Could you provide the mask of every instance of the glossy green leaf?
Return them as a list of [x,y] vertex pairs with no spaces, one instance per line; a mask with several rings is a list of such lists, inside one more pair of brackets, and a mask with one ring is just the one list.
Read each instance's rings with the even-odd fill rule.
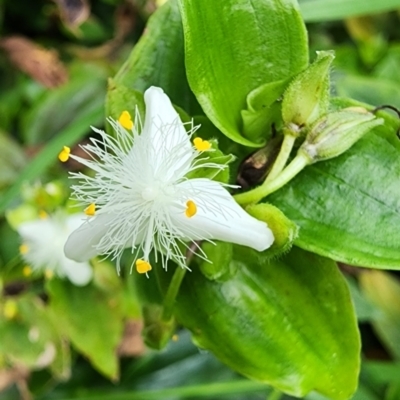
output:
[[398,0],[381,0],[379,1],[371,0],[299,0],[302,16],[306,22],[317,22],[343,19],[348,17],[385,12],[399,8],[400,5]]
[[[186,274],[176,302],[175,311],[178,318],[183,325],[192,331],[195,344],[211,351],[222,361],[235,370],[246,376],[269,384],[290,394],[302,396],[312,390],[316,390],[329,396],[333,399],[348,399],[357,386],[360,344],[354,311],[347,286],[334,262],[295,248],[284,258],[271,261],[261,253],[235,245],[231,268],[237,271],[227,280],[208,280],[195,268]],[[156,270],[159,279],[167,279],[167,272]]]
[[116,349],[122,336],[123,326],[121,305],[114,292],[108,292],[99,289],[92,284],[84,287],[77,287],[68,282],[57,279],[53,279],[47,283],[47,289],[50,296],[50,306],[53,316],[64,335],[68,338],[79,351],[87,357],[96,369],[111,379],[117,379],[119,375],[119,369]]
[[[280,208],[286,215],[300,227],[299,235],[294,244],[305,249],[333,259],[353,265],[378,268],[400,269],[400,233],[399,229],[400,223],[400,142],[396,136],[398,121],[386,115],[384,125],[375,128],[346,152],[337,158],[309,166],[279,191],[268,197],[268,201]],[[337,100],[337,105],[350,105],[355,103]]]
[[262,1],[240,0],[226,0],[217,2],[213,0],[179,0],[182,16],[185,38],[185,58],[189,83],[204,111],[213,123],[229,138],[239,143],[249,146],[260,146],[264,139],[265,132],[259,132],[256,139],[253,131],[251,140],[243,135],[241,111],[246,109],[246,98],[251,91],[263,85],[287,79],[304,69],[308,63],[308,55],[306,31],[295,1],[289,0],[266,0]]
[[374,329],[377,333],[393,356],[400,361],[400,281],[394,277],[382,271],[365,271],[360,277],[360,281],[361,287],[367,298],[378,308],[379,312],[374,315],[372,322]]
[[184,61],[184,52],[182,22],[176,0],[169,0],[166,4],[159,8],[149,19],[145,32],[125,63],[114,78],[116,84],[121,84],[128,88],[142,93],[152,85],[161,87],[168,95],[173,103],[181,107],[192,115],[201,113],[201,109],[189,87],[186,77]]

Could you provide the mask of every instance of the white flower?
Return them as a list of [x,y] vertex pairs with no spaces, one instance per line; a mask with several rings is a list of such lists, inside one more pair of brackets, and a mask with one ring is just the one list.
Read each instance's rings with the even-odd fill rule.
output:
[[[88,205],[86,212],[89,216],[86,222],[70,236],[65,246],[65,254],[73,260],[84,261],[98,254],[109,255],[118,261],[124,248],[132,247],[138,272],[145,273],[150,270],[149,256],[153,249],[160,254],[164,268],[168,259],[172,259],[182,266],[186,265],[182,248],[187,248],[186,242],[215,239],[245,245],[260,251],[267,249],[273,242],[273,234],[266,224],[248,215],[235,201],[221,183],[205,178],[188,179],[187,174],[200,167],[222,168],[216,164],[207,162],[206,152],[210,147],[210,143],[197,137],[191,144],[190,137],[198,129],[191,124],[189,135],[167,96],[160,88],[151,87],[144,94],[146,112],[144,125],[139,134],[141,126],[137,110],[135,126],[126,111],[122,113],[119,122],[109,120],[116,134],[116,139],[99,130],[93,129],[100,135],[101,140],[91,138],[91,143],[82,147],[90,156],[89,160],[70,154],[67,147],[60,154],[61,161],[71,157],[94,171],[94,176],[72,173],[72,178],[79,179],[79,183],[72,186],[74,196],[82,205]],[[200,158],[201,153],[206,156]]]
[[66,276],[73,283],[78,286],[85,285],[92,279],[92,267],[86,262],[76,262],[66,257],[63,250],[64,245],[70,233],[76,229],[81,225],[85,215],[79,214],[68,216],[61,212],[58,212],[51,216],[43,216],[43,218],[22,223],[16,228],[22,239],[22,243],[20,247],[21,254],[26,263],[34,270],[38,270],[45,271],[47,275],[51,275],[55,274],[61,277]]

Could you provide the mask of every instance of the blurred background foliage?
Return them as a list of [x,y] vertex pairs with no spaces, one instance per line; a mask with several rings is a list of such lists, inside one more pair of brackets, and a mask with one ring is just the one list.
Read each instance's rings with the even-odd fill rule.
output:
[[[103,262],[94,266],[94,281],[87,287],[81,288],[24,273],[24,265],[18,253],[19,237],[4,218],[6,212],[19,205],[21,201],[51,211],[67,201],[67,172],[56,158],[61,145],[81,143],[90,132],[90,125],[101,127],[104,121],[104,105],[108,78],[114,76],[143,32],[147,19],[163,1],[141,0],[40,0],[29,2],[18,0],[0,0],[0,308],[0,399],[6,399],[142,399],[220,399],[245,400],[291,398],[272,391],[261,384],[245,380],[224,366],[209,353],[201,351],[191,343],[189,334],[183,331],[160,353],[145,349],[140,335],[141,323],[135,297],[135,288],[130,276],[117,277],[113,266]],[[333,70],[332,92],[378,106],[385,104],[400,107],[400,0],[304,0],[299,3],[308,28],[312,58],[316,50],[333,49],[337,52]],[[358,269],[342,265],[356,307],[363,343],[363,362],[359,388],[353,399],[360,400],[400,400],[400,273]],[[322,395],[310,394],[308,400],[323,400]],[[78,166],[70,164],[67,169],[74,170]],[[38,336],[38,329],[47,334]]]

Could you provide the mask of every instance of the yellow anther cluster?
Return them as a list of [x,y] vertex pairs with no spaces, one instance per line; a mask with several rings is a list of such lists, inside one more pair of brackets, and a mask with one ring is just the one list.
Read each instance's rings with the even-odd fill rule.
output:
[[46,269],[44,274],[47,279],[49,280],[53,278],[54,277],[54,273],[53,270],[47,269]]
[[22,271],[22,272],[25,277],[29,277],[32,273],[32,269],[29,265],[25,265]]
[[18,312],[18,309],[17,304],[15,301],[11,300],[7,300],[4,305],[3,312],[3,314],[5,318],[10,320],[15,318]]
[[58,157],[61,162],[65,162],[68,161],[70,155],[70,151],[71,151],[69,147],[65,146],[64,146],[62,151],[59,153]]
[[40,210],[39,213],[39,217],[40,219],[44,219],[48,218],[48,214],[43,210]]
[[152,268],[149,262],[146,261],[141,259],[137,259],[139,260],[136,260],[136,269],[139,274],[143,274],[148,272],[153,269]]
[[118,119],[118,121],[121,125],[123,127],[126,129],[130,130],[132,129],[134,125],[130,114],[128,111],[123,111]]
[[29,246],[26,244],[22,244],[19,246],[19,250],[20,254],[25,255],[23,254],[27,254],[29,250]]
[[196,149],[197,150],[201,152],[210,150],[211,148],[211,144],[210,142],[199,137],[195,137],[193,141],[193,144]]
[[87,207],[85,208],[84,213],[88,216],[94,216],[96,211],[96,207],[94,203],[92,203]]
[[185,215],[189,218],[193,217],[197,212],[197,207],[195,203],[191,200],[188,200],[186,203],[186,207],[187,207],[185,211]]

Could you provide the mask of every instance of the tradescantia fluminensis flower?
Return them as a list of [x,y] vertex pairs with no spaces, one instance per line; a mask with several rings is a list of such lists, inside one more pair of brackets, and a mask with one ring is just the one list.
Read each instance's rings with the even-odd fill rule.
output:
[[86,262],[76,262],[66,257],[63,250],[63,247],[70,233],[80,226],[85,217],[85,214],[76,214],[68,216],[60,210],[52,215],[42,214],[41,218],[34,220],[21,223],[17,228],[17,230],[22,240],[20,251],[24,260],[33,271],[43,271],[49,276],[56,275],[60,277],[66,277],[74,284],[79,286],[86,285],[92,278],[93,272],[91,266]]
[[250,216],[239,206],[221,183],[205,178],[188,179],[187,174],[199,168],[221,168],[221,166],[207,161],[207,153],[210,149],[210,143],[199,138],[190,139],[197,128],[191,123],[188,133],[166,94],[160,88],[151,87],[144,94],[146,113],[143,129],[137,111],[135,125],[128,112],[124,111],[118,121],[108,120],[117,134],[115,139],[101,130],[93,129],[102,139],[91,139],[91,143],[82,147],[90,157],[84,158],[70,154],[68,148],[64,148],[59,157],[63,162],[70,157],[96,172],[93,177],[79,173],[72,173],[72,179],[77,179],[78,183],[72,186],[74,198],[86,207],[87,221],[70,235],[65,247],[67,257],[80,262],[99,254],[109,255],[118,262],[124,248],[132,248],[137,271],[146,274],[151,268],[149,257],[152,250],[156,250],[156,257],[160,257],[164,268],[170,258],[184,268],[186,260],[182,249],[187,248],[187,242],[216,239],[248,246],[260,251],[267,249],[273,243],[274,237],[267,224]]

